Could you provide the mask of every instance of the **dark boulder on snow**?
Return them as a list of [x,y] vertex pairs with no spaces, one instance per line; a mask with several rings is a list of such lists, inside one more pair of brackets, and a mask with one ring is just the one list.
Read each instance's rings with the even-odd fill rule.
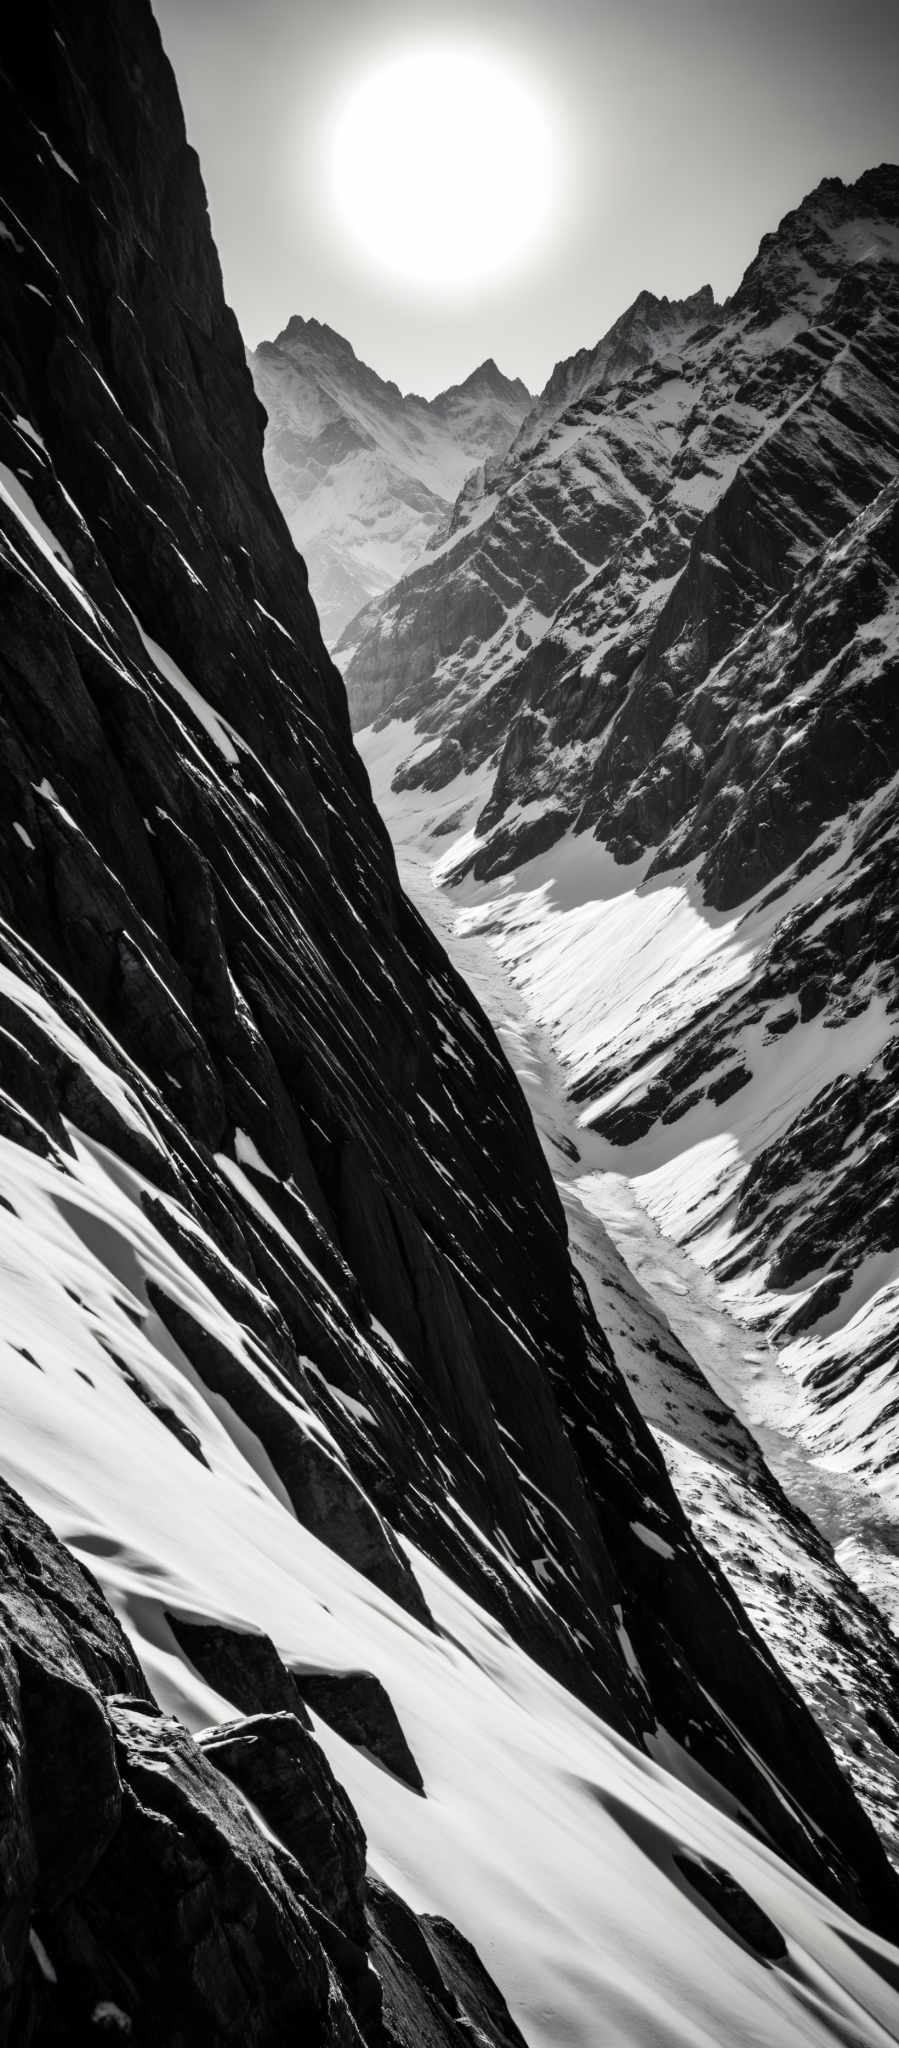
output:
[[684,1851],[675,1851],[674,1862],[687,1881],[700,1896],[718,1915],[732,1932],[763,1960],[772,1963],[786,1960],[788,1952],[785,1940],[774,1922],[726,1870],[707,1861],[699,1860]]
[[205,1681],[243,1715],[295,1714],[308,1728],[310,1724],[292,1678],[269,1637],[169,1611],[165,1616],[178,1644]]
[[364,1671],[332,1673],[301,1673],[293,1670],[293,1681],[302,1700],[348,1742],[365,1751],[417,1793],[424,1790],[422,1777],[386,1688],[374,1674]]

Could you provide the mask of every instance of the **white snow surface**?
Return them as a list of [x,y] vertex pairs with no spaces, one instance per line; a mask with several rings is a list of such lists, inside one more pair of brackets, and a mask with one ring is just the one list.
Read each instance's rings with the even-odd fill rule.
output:
[[[887,1944],[862,1931],[735,1822],[731,1803],[659,1729],[653,1759],[638,1753],[536,1667],[499,1626],[428,1561],[409,1550],[440,1630],[424,1629],[298,1524],[251,1433],[237,1427],[227,1403],[211,1398],[149,1305],[145,1281],[153,1277],[253,1365],[252,1342],[140,1209],[141,1176],[73,1132],[74,1158],[46,1159],[0,1140],[0,1193],[4,1197],[1,1416],[4,1472],[99,1578],[133,1640],[160,1702],[197,1729],[230,1715],[231,1706],[200,1681],[179,1651],[164,1615],[170,1609],[270,1633],[286,1660],[310,1669],[371,1668],[386,1685],[426,1781],[422,1801],[324,1726],[316,1730],[366,1826],[371,1864],[417,1908],[447,1913],[480,1949],[533,2048],[648,2048],[825,2048],[884,2048],[899,2030],[899,1995],[885,1974],[899,1965]],[[784,1930],[790,1960],[775,1968],[760,1965],[695,1898],[672,1859],[681,1847],[726,1867]],[[158,1407],[172,1408],[200,1441],[208,1471],[159,1419]]]

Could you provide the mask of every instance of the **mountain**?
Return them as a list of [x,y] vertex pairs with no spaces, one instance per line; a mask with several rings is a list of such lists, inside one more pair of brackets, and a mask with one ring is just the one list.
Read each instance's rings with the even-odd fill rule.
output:
[[325,639],[332,645],[354,614],[415,564],[434,535],[439,533],[468,474],[507,449],[532,401],[524,384],[504,377],[490,359],[463,381],[430,400],[406,394],[358,360],[349,342],[323,323],[294,316],[274,342],[263,342],[249,358],[255,386],[267,412],[266,461],[268,475],[295,542],[308,562]]
[[699,1278],[711,1271],[723,1305],[779,1358],[782,1407],[802,1444],[875,1490],[881,1518],[895,1516],[899,1239],[891,1163],[897,1136],[896,930],[891,883],[897,836],[899,593],[899,170],[885,165],[848,186],[828,179],[765,239],[733,298],[690,331],[682,317],[663,351],[664,304],[655,310],[653,356],[608,374],[609,347],[596,350],[597,384],[577,357],[573,402],[521,433],[479,502],[468,497],[445,548],[355,622],[347,680],[356,719],[394,720],[393,791],[440,821],[443,876],[465,877],[519,986],[555,1039],[582,1122],[600,1143],[595,1166],[624,1177],[653,1227],[688,1251]]
[[698,330],[714,324],[722,313],[708,284],[684,300],[673,302],[644,290],[597,344],[557,363],[541,395],[527,413],[515,441],[513,460],[537,445],[552,422],[589,393],[598,393],[627,381],[629,375],[667,357]]
[[571,1263],[562,1207],[519,1086],[485,1014],[400,886],[299,560],[264,477],[261,416],[211,240],[202,183],[151,12],[142,0],[34,0],[2,77],[0,285],[0,704],[2,1403],[0,1446],[0,2037],[19,2046],[120,2037],[179,2048],[307,2042],[329,2048],[592,2045],[599,2015],[614,2037],[805,2047],[844,2036],[871,2048],[897,2030],[896,1876],[820,1731],[696,1537]]
[[663,486],[670,433],[664,418],[639,406],[622,416],[605,392],[618,393],[617,371],[638,376],[641,388],[664,388],[666,362],[672,371],[685,335],[714,336],[721,316],[709,291],[675,303],[642,294],[598,345],[557,366],[505,456],[490,465],[459,494],[444,538],[423,564],[359,614],[340,641],[354,726],[358,728],[392,702],[409,716],[433,700],[441,717],[457,680],[468,695],[519,665],[523,653],[542,638],[560,604],[604,561],[621,537],[641,525],[654,472]]

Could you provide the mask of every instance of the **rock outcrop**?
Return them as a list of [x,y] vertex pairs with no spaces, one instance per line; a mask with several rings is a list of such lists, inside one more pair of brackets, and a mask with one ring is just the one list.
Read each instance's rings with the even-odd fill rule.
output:
[[[12,2048],[124,2038],[150,2048],[210,2048],[210,2044],[281,2044],[292,2038],[327,2048],[387,2048],[393,2036],[382,2017],[382,1986],[373,1966],[367,1906],[364,1834],[314,1738],[288,1713],[259,1715],[220,1727],[198,1741],[153,1701],[132,1650],[95,1582],[8,1486],[0,1480],[0,1543],[3,1555],[0,1769],[3,1783],[0,2038]],[[475,2020],[497,2048],[510,2040],[502,1998],[486,1977],[487,1999],[499,2017],[494,2031],[484,2025],[483,1967],[474,1958],[471,1989],[455,2010],[463,2027]],[[428,1994],[408,1953],[390,1971],[390,1997],[413,2005]]]

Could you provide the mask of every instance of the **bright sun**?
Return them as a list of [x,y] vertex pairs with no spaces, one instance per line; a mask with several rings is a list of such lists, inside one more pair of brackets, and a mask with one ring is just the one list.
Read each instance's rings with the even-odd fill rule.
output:
[[558,174],[554,142],[546,112],[530,84],[494,52],[431,48],[395,57],[368,73],[343,104],[333,133],[331,167],[333,195],[339,220],[354,247],[375,267],[434,292],[459,293],[515,268],[540,242],[553,214]]

